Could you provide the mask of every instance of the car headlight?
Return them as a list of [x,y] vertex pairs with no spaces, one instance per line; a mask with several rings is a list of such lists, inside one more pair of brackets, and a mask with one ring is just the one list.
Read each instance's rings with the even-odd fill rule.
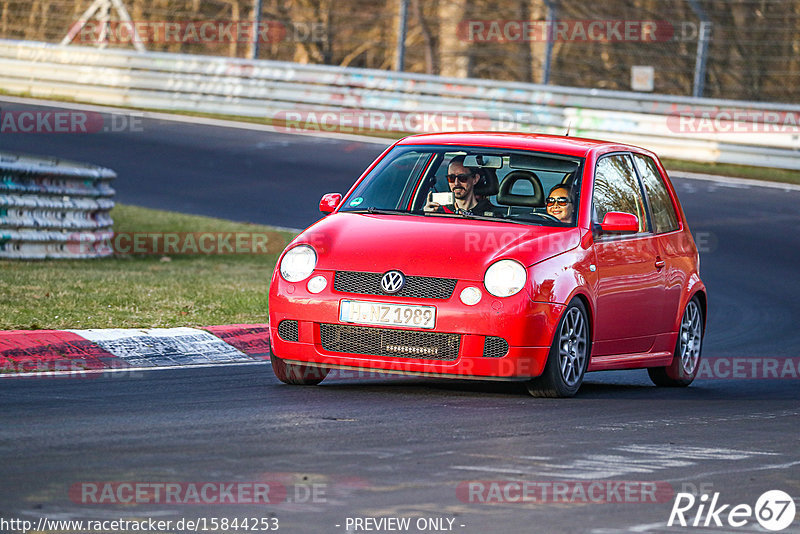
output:
[[507,297],[518,293],[525,285],[527,277],[526,269],[519,263],[513,260],[505,259],[496,262],[489,267],[486,272],[484,278],[484,284],[488,292],[493,295],[499,297]]
[[283,257],[280,264],[280,273],[283,278],[290,282],[297,282],[303,280],[312,274],[317,262],[317,257],[313,248],[308,245],[298,245],[287,252]]

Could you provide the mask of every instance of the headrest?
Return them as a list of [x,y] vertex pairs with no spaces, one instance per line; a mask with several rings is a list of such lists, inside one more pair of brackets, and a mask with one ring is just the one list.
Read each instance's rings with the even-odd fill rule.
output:
[[[544,207],[544,192],[540,181],[534,172],[518,170],[508,174],[500,185],[497,200],[498,204],[502,204],[515,206]],[[533,195],[523,195],[510,193],[516,183],[522,181],[526,182],[532,185]]]
[[477,171],[479,173],[480,177],[474,188],[475,195],[486,197],[498,194],[499,188],[498,180],[495,169],[489,168],[478,168]]

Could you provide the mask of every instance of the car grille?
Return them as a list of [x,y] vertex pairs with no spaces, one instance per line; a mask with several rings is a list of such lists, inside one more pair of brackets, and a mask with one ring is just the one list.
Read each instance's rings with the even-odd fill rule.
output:
[[300,340],[299,339],[298,322],[293,320],[282,320],[278,325],[278,334],[280,338],[286,341],[296,342]]
[[460,345],[460,335],[456,334],[410,331],[406,330],[325,324],[321,324],[320,329],[322,346],[327,351],[353,354],[452,361],[457,359]]
[[[455,289],[457,281],[456,279],[411,276],[407,276],[405,286],[392,296],[412,298],[447,299],[451,297]],[[383,273],[336,271],[334,279],[334,290],[341,292],[371,295],[385,295],[380,286],[380,281]]]
[[499,337],[487,336],[485,339],[483,357],[492,358],[499,358],[505,356],[509,349],[509,345],[507,341]]

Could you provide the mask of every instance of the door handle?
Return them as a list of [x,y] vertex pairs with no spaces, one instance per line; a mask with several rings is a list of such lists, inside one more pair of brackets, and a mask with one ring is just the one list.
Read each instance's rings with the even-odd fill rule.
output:
[[657,259],[655,262],[655,265],[656,269],[660,269],[659,270],[665,267],[665,261],[661,259]]

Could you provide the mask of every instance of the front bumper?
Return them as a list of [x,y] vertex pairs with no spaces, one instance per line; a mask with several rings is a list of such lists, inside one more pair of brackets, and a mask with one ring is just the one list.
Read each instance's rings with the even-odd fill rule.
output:
[[[366,295],[333,290],[333,272],[315,271],[312,276],[325,275],[329,285],[319,294],[308,293],[306,281],[290,283],[275,275],[270,288],[270,327],[271,343],[274,355],[287,361],[329,367],[460,378],[503,379],[527,378],[538,376],[543,372],[556,326],[564,309],[562,304],[534,302],[525,290],[511,297],[499,298],[489,295],[479,282],[459,280],[449,299],[405,298],[382,295]],[[437,307],[435,329],[363,325],[343,323],[339,320],[340,302],[344,299]],[[468,286],[479,288],[484,296],[478,304],[471,306],[464,305],[459,298],[461,291]],[[335,343],[334,336],[340,341],[355,332],[364,337],[360,349],[353,343]],[[391,351],[403,353],[396,356],[388,355]],[[429,344],[426,340],[434,338],[437,342]],[[431,347],[438,344],[443,350]],[[425,354],[417,358],[415,352]]]

